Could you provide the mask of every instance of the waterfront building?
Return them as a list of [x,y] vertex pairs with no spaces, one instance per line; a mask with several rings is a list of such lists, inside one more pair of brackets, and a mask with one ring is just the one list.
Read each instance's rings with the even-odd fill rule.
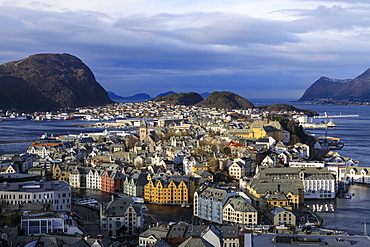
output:
[[110,170],[106,169],[103,173],[101,179],[101,190],[104,191],[112,193],[123,192],[124,190],[124,186],[125,176],[121,171],[116,169],[114,170]]
[[86,175],[86,188],[90,189],[101,190],[101,177],[104,171],[104,169],[99,168],[95,168],[93,169],[89,169]]
[[270,211],[269,216],[270,221],[276,226],[279,225],[284,224],[291,225],[295,226],[297,224],[296,221],[296,217],[292,212],[290,209],[283,207],[276,207]]
[[76,165],[70,173],[69,180],[69,184],[70,184],[72,188],[86,188],[86,169],[83,167],[78,167]]
[[153,176],[148,174],[147,178],[148,182],[144,187],[144,199],[146,202],[160,204],[166,204],[177,205],[188,204],[190,198],[189,194],[193,185],[191,185],[195,182],[191,180],[189,176],[170,176],[162,174],[158,176]]
[[292,210],[292,206],[289,204],[289,200],[287,196],[283,193],[279,192],[274,192],[272,193],[268,191],[266,194],[260,197],[260,202],[259,204],[260,208],[260,212],[262,213],[267,217],[272,210],[278,207],[283,207]]
[[37,182],[31,181],[29,182],[11,182],[13,183],[3,182],[0,186],[0,199],[3,204],[10,205],[15,205],[19,206],[18,209],[22,207],[22,205],[27,204],[39,203],[41,205],[40,208],[43,208],[57,212],[71,211],[71,186],[67,183],[63,181],[43,181]]
[[135,204],[130,197],[118,198],[120,199],[113,200],[106,204],[103,204],[100,211],[100,215],[101,225],[102,229],[107,231],[114,236],[118,236],[125,233],[130,234],[135,233],[135,230],[143,227],[144,220],[142,208],[142,204]]
[[52,174],[52,178],[53,180],[64,181],[69,183],[69,180],[71,172],[78,166],[74,164],[62,164],[56,163],[53,165]]
[[301,179],[296,178],[288,179],[279,179],[279,180],[263,178],[264,179],[256,178],[251,179],[247,179],[240,184],[243,191],[246,191],[247,195],[251,198],[253,205],[258,208],[260,207],[260,198],[267,193],[271,193],[278,192],[285,194],[289,201],[289,205],[296,209],[299,208],[299,205],[304,203],[304,190],[303,185]]
[[369,171],[370,173],[370,168],[368,167],[352,166],[348,166],[346,171],[347,179],[350,183],[357,183],[366,184],[370,184],[370,176]]
[[304,199],[331,199],[335,198],[338,190],[336,179],[330,172],[327,167],[312,168],[312,167],[301,168],[291,167],[285,167],[283,168],[269,168],[261,169],[257,175],[256,179],[257,178],[262,180],[267,179],[273,179],[279,181],[294,179],[300,179],[302,182],[304,190]]
[[147,174],[138,173],[134,172],[134,173],[127,176],[126,177],[124,183],[124,189],[123,193],[128,196],[133,197],[144,197],[144,187],[148,182],[146,175]]

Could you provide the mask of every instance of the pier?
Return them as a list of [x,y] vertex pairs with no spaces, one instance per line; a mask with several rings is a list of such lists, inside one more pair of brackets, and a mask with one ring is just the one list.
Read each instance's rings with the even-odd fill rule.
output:
[[35,140],[19,140],[17,141],[0,141],[0,144],[4,144],[15,143],[20,143],[31,142],[35,142]]

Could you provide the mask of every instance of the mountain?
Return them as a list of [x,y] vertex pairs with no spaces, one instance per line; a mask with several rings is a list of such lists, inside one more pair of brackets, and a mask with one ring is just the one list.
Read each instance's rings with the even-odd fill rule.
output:
[[348,79],[343,80],[337,79],[333,79],[326,77],[321,77],[308,88],[303,95],[299,100],[300,101],[310,101],[319,99],[330,98],[334,98],[336,92],[340,90],[352,80]]
[[216,92],[211,93],[207,98],[197,104],[195,106],[214,108],[227,109],[231,110],[232,109],[243,109],[254,108],[254,106],[251,102],[240,96],[234,93],[228,92],[226,91],[220,92],[214,91]]
[[200,94],[204,100],[206,98],[212,93],[206,92]]
[[341,99],[355,100],[366,101],[370,101],[370,68],[363,73],[354,79],[349,81],[346,85],[335,93],[334,98],[338,100]]
[[149,94],[143,93],[136,94],[132,96],[127,97],[123,97],[118,95],[113,92],[109,91],[107,91],[108,95],[109,96],[111,100],[116,101],[123,102],[136,101],[134,102],[141,101],[146,101],[151,99],[151,97]]
[[165,96],[171,94],[178,94],[176,92],[172,91],[167,91],[169,92],[162,93],[156,96],[155,98],[162,96]]
[[164,101],[169,104],[180,105],[184,105],[188,106],[190,105],[194,105],[198,103],[204,99],[197,93],[191,92],[187,93],[178,93],[180,94],[174,93],[163,96],[159,96],[151,100],[158,102],[156,101]]
[[298,101],[310,101],[326,99],[326,100],[341,101],[370,101],[370,68],[363,73],[354,79],[346,79],[342,80],[338,79],[333,79],[325,77],[321,77],[315,82],[305,91],[303,95]]
[[42,111],[57,110],[62,108],[105,105],[112,102],[109,98],[107,93],[104,89],[95,79],[95,77],[89,68],[77,57],[67,54],[37,54],[18,61],[10,62],[0,65],[0,109],[15,109],[21,111]]

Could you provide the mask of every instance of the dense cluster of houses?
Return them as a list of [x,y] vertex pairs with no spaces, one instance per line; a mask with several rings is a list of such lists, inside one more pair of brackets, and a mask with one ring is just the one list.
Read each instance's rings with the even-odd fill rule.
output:
[[[234,230],[263,223],[278,226],[282,224],[296,226],[308,219],[301,219],[300,205],[307,199],[334,199],[341,185],[349,182],[370,183],[368,168],[359,167],[357,161],[343,157],[319,144],[290,143],[290,133],[282,128],[280,122],[251,118],[253,110],[238,113],[249,114],[249,120],[235,119],[230,112],[213,109],[190,109],[183,107],[150,107],[139,104],[133,111],[131,103],[115,109],[117,115],[122,114],[136,116],[159,117],[151,119],[147,118],[119,120],[114,122],[133,129],[59,136],[45,135],[30,146],[25,154],[5,154],[0,157],[0,178],[3,182],[0,197],[3,205],[2,210],[28,208],[31,204],[45,212],[53,211],[63,213],[71,211],[71,188],[82,188],[98,190],[121,195],[121,198],[102,205],[100,212],[100,227],[113,235],[142,233],[140,237],[141,246],[154,245],[162,238],[173,239],[172,227],[180,227],[182,241],[197,241],[208,234],[219,236],[218,228],[214,226],[193,228],[197,236],[189,234],[189,225],[165,227],[160,235],[152,234],[154,227],[145,231],[143,206],[132,201],[132,197],[142,197],[144,202],[185,207],[192,206],[194,218],[221,226],[220,230],[232,225]],[[54,216],[54,220],[35,221],[30,213],[22,219],[22,226],[26,234],[33,235],[57,232],[79,232],[65,214]],[[172,118],[158,118],[172,111]],[[145,108],[141,115],[133,114]],[[225,246],[240,246],[230,240],[234,244]],[[53,227],[40,227],[45,224]],[[319,153],[321,158],[315,159]]]

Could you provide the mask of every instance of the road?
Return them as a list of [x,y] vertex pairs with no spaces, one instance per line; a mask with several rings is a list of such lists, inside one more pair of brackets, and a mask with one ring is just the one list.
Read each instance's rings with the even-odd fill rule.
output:
[[100,222],[99,211],[93,210],[85,207],[74,205],[72,205],[72,210],[74,213],[75,217],[74,217],[79,224],[80,229],[85,233],[89,235],[94,236],[98,234],[101,234],[102,232],[100,228]]

